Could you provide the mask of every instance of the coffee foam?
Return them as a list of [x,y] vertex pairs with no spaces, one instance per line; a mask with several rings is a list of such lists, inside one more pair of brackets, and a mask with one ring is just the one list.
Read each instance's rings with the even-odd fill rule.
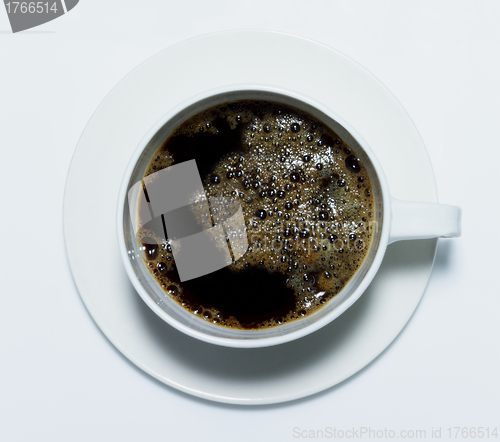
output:
[[[219,132],[216,121],[226,120],[231,129],[242,128],[241,143],[217,161],[208,174],[202,178],[208,200],[222,197],[236,199],[242,206],[249,246],[245,255],[228,266],[234,273],[251,266],[264,268],[269,272],[282,274],[287,287],[293,290],[296,302],[295,307],[285,315],[268,319],[258,324],[256,328],[273,327],[313,313],[343,289],[364,260],[372,238],[373,200],[371,185],[367,172],[348,146],[332,131],[313,117],[295,108],[268,102],[243,101],[237,104],[220,105],[195,115],[176,130],[173,137],[191,137],[200,132],[207,132],[217,136]],[[139,233],[139,242],[145,237],[154,238],[159,242],[157,257],[145,261],[163,288],[184,307],[208,321],[229,327],[244,328],[235,317],[208,306],[192,305],[183,298],[183,285],[176,280],[175,263],[168,244],[152,232],[143,229]],[[144,176],[174,164],[174,158],[164,145],[153,158]],[[213,222],[217,218],[212,207]]]

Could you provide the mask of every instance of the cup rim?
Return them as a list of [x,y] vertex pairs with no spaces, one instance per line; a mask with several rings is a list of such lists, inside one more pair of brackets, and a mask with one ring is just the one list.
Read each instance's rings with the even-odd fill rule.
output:
[[[138,144],[128,163],[123,176],[118,196],[116,216],[117,226],[117,236],[120,255],[129,279],[144,302],[161,318],[170,325],[187,335],[205,342],[228,347],[241,348],[252,348],[272,346],[295,340],[312,333],[328,324],[338,317],[357,301],[372,281],[380,266],[389,241],[391,218],[391,200],[386,176],[375,154],[368,143],[351,125],[335,112],[326,106],[314,99],[289,89],[277,86],[262,84],[241,84],[237,83],[209,89],[194,95],[172,107],[151,127]],[[226,93],[236,93],[242,91],[256,91],[276,94],[289,97],[309,105],[336,121],[340,125],[355,139],[370,159],[380,184],[383,218],[382,227],[376,251],[370,266],[358,285],[351,294],[331,311],[314,322],[299,329],[282,335],[252,339],[244,339],[213,336],[192,328],[176,320],[157,304],[138,279],[130,261],[125,241],[124,218],[129,182],[138,161],[148,144],[166,123],[183,110],[205,99]],[[252,329],[247,332],[252,333]]]

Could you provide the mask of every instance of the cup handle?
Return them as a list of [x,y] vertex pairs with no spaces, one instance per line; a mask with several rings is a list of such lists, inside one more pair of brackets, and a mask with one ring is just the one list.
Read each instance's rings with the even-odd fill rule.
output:
[[400,240],[423,239],[441,237],[446,238],[459,237],[461,234],[461,208],[456,206],[434,203],[412,202],[399,200],[395,198],[391,198],[391,228],[389,238],[389,244]]

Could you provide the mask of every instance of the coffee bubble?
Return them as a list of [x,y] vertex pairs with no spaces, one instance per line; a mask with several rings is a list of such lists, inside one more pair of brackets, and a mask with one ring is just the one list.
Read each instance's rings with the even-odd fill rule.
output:
[[[277,326],[312,314],[337,295],[352,278],[363,261],[371,242],[374,204],[369,176],[355,152],[335,133],[320,121],[300,109],[274,102],[243,100],[212,107],[195,115],[180,125],[152,157],[144,176],[173,165],[195,158],[207,198],[192,205],[195,217],[203,212],[203,205],[216,198],[236,199],[240,204],[244,220],[248,246],[247,251],[225,268],[193,280],[180,282],[169,241],[144,228],[139,230],[138,239],[142,245],[146,262],[152,264],[151,273],[168,294],[185,308],[206,321],[231,328],[260,329]],[[209,207],[213,223],[224,218],[221,207]],[[222,239],[235,258],[230,235]],[[160,248],[169,259],[159,256]]]

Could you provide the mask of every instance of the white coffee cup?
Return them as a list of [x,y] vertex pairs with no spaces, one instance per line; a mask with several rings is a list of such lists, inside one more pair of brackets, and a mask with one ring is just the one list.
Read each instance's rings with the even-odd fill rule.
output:
[[[373,151],[360,134],[338,115],[317,101],[289,90],[267,85],[229,85],[225,87],[210,90],[189,99],[170,110],[151,128],[138,145],[126,169],[119,194],[117,214],[117,230],[120,253],[129,278],[140,296],[153,311],[170,325],[190,336],[209,343],[232,347],[244,348],[269,346],[288,342],[314,332],[337,318],[361,296],[376,274],[382,262],[387,246],[395,241],[441,237],[449,238],[461,235],[461,209],[455,206],[429,203],[401,201],[391,197],[384,172]],[[321,308],[312,314],[281,325],[262,330],[240,330],[214,324],[200,318],[188,311],[171,298],[151,275],[144,262],[136,236],[137,228],[137,195],[133,191],[134,185],[141,181],[147,166],[153,155],[179,124],[199,112],[215,105],[244,99],[253,99],[275,101],[294,106],[311,114],[332,129],[355,151],[369,175],[375,198],[374,216],[377,227],[363,263],[345,287]]]

